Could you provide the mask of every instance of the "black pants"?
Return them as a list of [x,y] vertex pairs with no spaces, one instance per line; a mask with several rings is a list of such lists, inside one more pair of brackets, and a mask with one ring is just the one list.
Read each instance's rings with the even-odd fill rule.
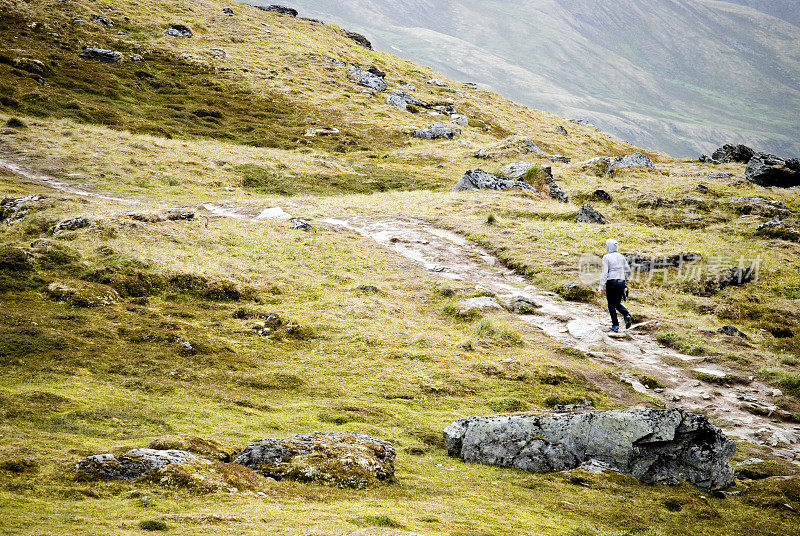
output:
[[626,287],[625,280],[608,280],[606,284],[606,290],[609,312],[611,316],[612,326],[619,326],[617,314],[617,309],[622,314],[624,318],[629,316],[629,312],[625,307],[621,305],[622,298]]

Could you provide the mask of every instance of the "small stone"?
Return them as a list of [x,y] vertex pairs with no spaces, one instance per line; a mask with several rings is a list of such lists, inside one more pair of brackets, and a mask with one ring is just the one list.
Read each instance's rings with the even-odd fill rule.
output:
[[449,85],[445,82],[441,80],[437,79],[429,79],[426,83],[429,85],[433,85],[439,87],[449,87]]
[[779,397],[783,395],[783,392],[779,389],[775,388],[770,391],[769,394],[772,397]]
[[222,9],[222,13],[223,13],[229,16],[234,16],[234,12],[232,8],[229,8],[227,7]]
[[293,224],[293,228],[297,230],[310,231],[314,229],[309,223],[302,219],[298,218],[293,218],[289,221]]
[[93,15],[92,13],[91,18],[92,21],[105,26],[110,27],[114,25],[112,21],[106,17],[94,14]]

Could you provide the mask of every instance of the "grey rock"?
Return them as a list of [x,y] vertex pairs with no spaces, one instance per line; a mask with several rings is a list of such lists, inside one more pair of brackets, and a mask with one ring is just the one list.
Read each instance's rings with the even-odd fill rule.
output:
[[733,178],[733,175],[729,173],[712,173],[714,174],[709,174],[708,173],[707,178],[712,179],[729,179]]
[[425,128],[419,128],[414,131],[413,136],[419,138],[432,140],[441,138],[450,139],[454,139],[456,135],[461,131],[445,126],[442,122],[436,122]]
[[91,20],[96,23],[109,27],[111,27],[114,25],[112,21],[106,17],[94,14],[91,15]]
[[606,221],[603,215],[588,204],[583,204],[580,208],[576,216],[576,222],[581,223],[590,223],[605,224]]
[[661,206],[666,203],[666,200],[653,193],[649,192],[638,196],[636,202],[637,207],[644,208],[656,208]]
[[406,112],[408,104],[403,98],[399,96],[394,94],[390,94],[386,99],[386,104],[399,108]]
[[510,310],[517,314],[534,314],[537,308],[541,308],[541,305],[536,303],[532,298],[524,296],[514,296],[509,303]]
[[469,120],[466,116],[458,114],[454,114],[452,115],[451,116],[451,121],[456,124],[460,126],[469,126]]
[[165,31],[165,35],[176,37],[182,37],[189,38],[193,37],[193,33],[191,29],[187,26],[183,24],[173,24]]
[[347,31],[345,34],[348,38],[353,40],[359,45],[371,50],[373,47],[370,41],[363,35],[355,32]]
[[439,87],[449,87],[449,85],[445,82],[441,80],[437,79],[429,79],[426,83],[429,85],[433,85]]
[[221,12],[229,16],[234,16],[234,12],[232,8],[223,8]]
[[800,159],[794,159],[785,160],[776,156],[764,153],[757,153],[749,162],[744,173],[744,178],[749,181],[762,186],[786,188],[800,186]]
[[557,414],[549,413],[484,417],[469,417],[457,420],[447,427],[443,434],[448,454],[466,461],[505,466],[536,472],[548,472],[574,469],[593,460],[648,484],[677,484],[689,482],[705,490],[723,489],[733,482],[734,472],[729,462],[735,451],[735,444],[703,416],[676,409],[623,409],[606,411],[583,411]]
[[571,162],[571,158],[561,155],[548,155],[548,158],[553,162],[569,163]]
[[711,158],[714,162],[723,163],[728,163],[732,162],[741,163],[748,163],[749,161],[755,154],[754,150],[744,145],[735,145],[725,144],[712,153]]
[[329,62],[335,65],[340,66],[345,66],[347,62],[344,62],[335,58],[327,56],[323,56],[324,59]]
[[652,160],[645,155],[637,152],[620,157],[616,157],[612,160],[610,162],[607,169],[607,174],[611,174],[616,169],[630,167],[644,167],[652,169],[656,169]]
[[172,464],[182,464],[197,459],[195,455],[185,451],[175,450],[158,450],[146,448],[137,448],[129,451],[125,454],[117,457],[110,453],[89,456],[75,465],[74,470],[83,476],[108,479],[127,480],[133,480],[146,475],[165,465]]
[[565,136],[568,136],[568,132],[563,126],[559,125],[560,126],[556,126],[555,130],[556,132]]
[[378,91],[383,91],[387,89],[387,84],[383,78],[360,68],[355,66],[352,66],[347,69],[347,73],[361,85]]
[[293,228],[297,230],[310,231],[314,229],[309,223],[302,219],[298,218],[291,218],[290,221],[293,225]]
[[121,52],[105,49],[89,47],[83,49],[79,56],[85,59],[93,60],[108,63],[116,63],[122,61],[123,55]]
[[216,59],[221,60],[226,58],[226,54],[227,55],[225,51],[221,49],[213,49],[211,50],[212,56]]
[[402,90],[392,90],[392,95],[398,97],[408,104],[420,107],[429,107],[428,103],[427,103],[408,93]]
[[90,226],[91,225],[91,221],[84,217],[80,216],[75,218],[70,219],[61,221],[56,224],[53,229],[54,234],[60,231],[71,231]]
[[705,154],[701,154],[697,161],[705,163],[719,164],[720,162],[717,161]]
[[266,6],[254,6],[261,10],[270,12],[274,12],[279,14],[288,15],[293,17],[297,17],[298,11],[294,9],[279,5],[270,5]]
[[735,197],[730,200],[730,204],[743,204],[743,203],[755,205],[765,205],[779,209],[784,210],[788,210],[787,206],[784,202],[780,201],[776,201],[768,200],[764,198],[760,197]]
[[595,201],[608,202],[612,202],[613,200],[612,196],[606,191],[601,189],[597,189],[591,194],[591,199]]
[[234,462],[249,467],[268,477],[279,480],[288,479],[360,489],[392,479],[394,475],[395,448],[388,442],[358,433],[344,432],[315,432],[282,439],[266,439],[250,444],[235,458]]
[[786,226],[786,223],[780,220],[770,220],[759,225],[756,229],[757,234],[769,229]]
[[381,291],[377,287],[373,285],[361,284],[356,287],[358,290],[369,293],[373,293],[377,294]]
[[480,169],[467,171],[455,186],[453,191],[476,190],[483,189],[504,190],[510,188],[519,188],[525,190],[535,190],[532,186],[526,182],[503,179]]
[[718,332],[726,335],[731,336],[739,337],[744,339],[748,339],[747,335],[734,326],[730,325],[726,325],[719,329]]
[[780,220],[770,220],[759,225],[756,229],[756,235],[763,235],[770,238],[777,238],[796,242],[800,240],[800,232],[785,222]]
[[500,169],[499,175],[506,178],[514,180],[518,180],[525,176],[531,168],[538,167],[537,165],[529,162],[520,161],[507,164]]
[[566,192],[555,182],[553,177],[551,173],[549,173],[550,169],[551,168],[547,167],[543,169],[549,172],[548,173],[545,178],[550,191],[550,197],[564,203],[569,203],[569,198]]

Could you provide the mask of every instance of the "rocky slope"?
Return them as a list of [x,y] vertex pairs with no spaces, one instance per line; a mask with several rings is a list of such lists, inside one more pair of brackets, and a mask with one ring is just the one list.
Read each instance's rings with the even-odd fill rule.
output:
[[583,118],[635,144],[682,157],[710,151],[724,141],[734,141],[789,156],[800,154],[797,129],[800,104],[800,57],[797,52],[800,34],[795,3],[757,2],[717,2],[698,0],[648,2],[646,6],[632,0],[611,3],[593,0],[502,2],[430,2],[317,1],[299,0],[293,4],[306,14],[331,19],[369,34],[381,49],[399,52],[459,79],[481,82],[532,107],[552,111],[569,118]]

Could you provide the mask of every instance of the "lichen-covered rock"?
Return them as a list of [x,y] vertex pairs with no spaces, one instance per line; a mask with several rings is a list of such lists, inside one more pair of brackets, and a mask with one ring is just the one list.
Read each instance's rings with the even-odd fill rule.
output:
[[534,314],[537,308],[541,308],[541,305],[536,303],[532,298],[524,296],[515,296],[510,300],[509,305],[510,310],[517,314]]
[[91,225],[91,221],[83,216],[61,221],[56,224],[53,229],[54,234],[60,231],[70,231],[79,229],[87,227]]
[[122,61],[123,57],[123,53],[113,50],[96,48],[92,47],[88,47],[83,49],[79,55],[81,58],[98,61],[106,63],[116,63]]
[[781,201],[774,201],[759,197],[735,197],[730,199],[729,203],[735,211],[741,214],[756,214],[769,217],[784,217],[789,215],[789,210],[786,204]]
[[473,311],[479,311],[502,310],[503,308],[495,298],[486,296],[480,296],[459,301],[458,305],[462,312],[462,313],[467,314]]
[[315,432],[282,439],[264,439],[248,446],[236,457],[235,462],[251,468],[266,476],[279,480],[285,479],[330,485],[346,488],[364,489],[393,479],[394,473],[395,448],[388,442],[358,433],[342,432]]
[[800,241],[800,232],[784,221],[778,220],[770,220],[759,225],[756,229],[756,234],[764,237],[781,239],[795,242]]
[[407,111],[408,104],[403,98],[397,95],[392,94],[386,97],[386,104],[399,108],[404,111]]
[[94,307],[110,305],[119,301],[120,297],[116,290],[109,286],[101,284],[78,280],[65,280],[51,283],[47,288],[47,292],[50,298],[57,301],[63,301],[75,307]]
[[466,461],[506,466],[537,472],[563,471],[576,468],[594,459],[647,484],[675,484],[689,482],[705,490],[723,489],[732,483],[734,476],[733,468],[728,463],[735,451],[735,444],[703,416],[676,409],[623,409],[606,411],[588,411],[483,417],[470,417],[457,420],[443,431],[448,454]]
[[74,469],[79,479],[108,479],[133,480],[149,474],[159,468],[169,464],[181,464],[198,459],[195,455],[188,452],[177,450],[158,450],[146,448],[137,448],[117,457],[111,453],[92,455],[76,464]]
[[667,202],[664,199],[655,194],[651,192],[647,192],[638,196],[636,202],[637,207],[644,208],[657,208],[661,206]]
[[425,108],[429,106],[428,103],[421,100],[407,92],[402,90],[392,90],[391,95],[403,101],[407,105],[412,105]]
[[157,439],[148,444],[147,448],[155,450],[166,451],[186,451],[207,458],[225,462],[230,461],[233,449],[225,448],[219,441],[183,434],[180,435],[170,436]]
[[189,38],[193,37],[193,33],[191,29],[187,26],[183,24],[173,24],[165,31],[165,35],[175,37],[182,37]]
[[800,186],[800,159],[792,159],[786,160],[770,154],[762,153],[757,153],[749,162],[744,173],[744,178],[749,181],[761,186],[770,187],[779,187],[783,188]]
[[414,130],[413,136],[417,138],[428,139],[430,140],[442,138],[453,140],[460,130],[449,127],[440,122],[436,122],[427,127]]
[[609,162],[606,173],[611,174],[616,169],[630,167],[643,167],[652,169],[656,169],[652,160],[645,155],[637,152],[620,157],[616,157]]
[[476,190],[483,189],[504,190],[510,188],[519,188],[525,190],[535,190],[532,186],[526,182],[504,179],[479,169],[467,171],[455,186],[453,191]]
[[368,71],[355,66],[351,66],[347,70],[348,75],[352,78],[359,84],[365,87],[379,91],[383,91],[387,89],[387,84],[383,77],[381,77]]
[[582,205],[577,214],[575,221],[579,223],[590,223],[605,224],[606,221],[603,215],[598,211],[589,205],[587,204]]

